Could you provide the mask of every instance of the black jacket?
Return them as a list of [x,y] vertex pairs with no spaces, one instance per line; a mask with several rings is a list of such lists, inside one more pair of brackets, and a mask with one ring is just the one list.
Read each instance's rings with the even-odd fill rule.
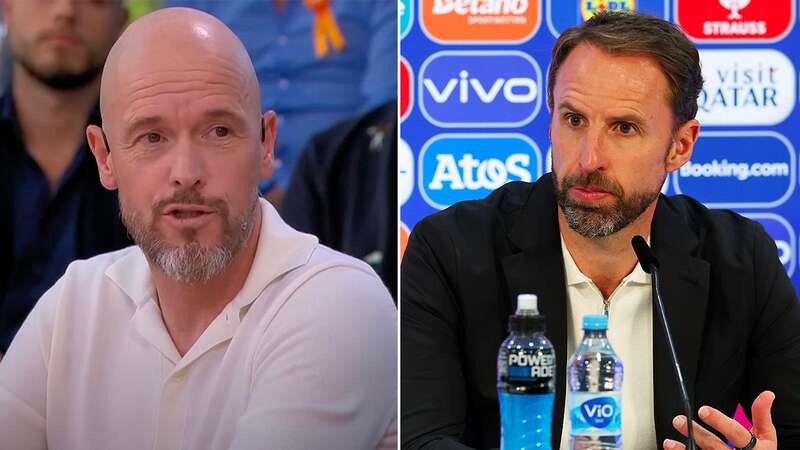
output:
[[300,155],[281,209],[281,216],[290,225],[298,230],[316,235],[323,244],[368,262],[381,277],[394,298],[396,298],[397,258],[397,241],[398,231],[396,222],[397,206],[397,104],[393,100],[357,118],[342,122],[313,137]]
[[[503,186],[484,200],[460,203],[424,219],[414,229],[401,266],[401,427],[403,448],[447,449],[490,448],[499,446],[499,418],[496,385],[496,359],[499,346],[507,334],[507,318],[516,309],[516,294],[531,292],[539,295],[539,308],[546,317],[547,335],[556,349],[558,373],[552,432],[553,449],[559,447],[564,409],[566,353],[566,289],[553,184],[549,173],[533,184],[517,182]],[[692,406],[711,405],[732,416],[738,402],[748,411],[753,400],[763,389],[773,390],[777,396],[772,410],[781,448],[800,448],[800,303],[780,261],[774,243],[759,224],[727,211],[711,211],[689,197],[659,197],[651,229],[651,245],[661,264],[663,298]],[[665,438],[681,439],[670,421],[683,410],[661,327],[653,325],[654,415],[658,449]]]

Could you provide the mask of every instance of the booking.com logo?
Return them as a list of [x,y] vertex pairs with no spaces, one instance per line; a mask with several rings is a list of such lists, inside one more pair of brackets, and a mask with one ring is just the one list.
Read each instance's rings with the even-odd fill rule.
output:
[[526,136],[519,134],[443,134],[434,137],[424,145],[419,155],[418,171],[419,190],[426,202],[435,208],[443,209],[459,201],[483,198],[493,191],[509,181],[534,181],[541,175],[542,160],[540,151],[534,142]]
[[792,276],[796,267],[797,251],[797,244],[796,235],[792,227],[786,219],[776,214],[770,213],[751,213],[743,215],[749,218],[758,221],[764,228],[767,233],[775,242],[777,248],[779,260],[783,265],[789,277]]
[[433,54],[422,64],[418,72],[419,110],[432,125],[443,127],[519,127],[531,122],[541,107],[541,71],[537,63],[527,54],[517,51],[441,51]]
[[691,160],[673,174],[673,185],[676,193],[689,195],[712,208],[766,208],[781,206],[793,193],[796,181],[796,154],[793,145],[782,135],[769,131],[717,131],[713,132],[702,132],[697,140]]

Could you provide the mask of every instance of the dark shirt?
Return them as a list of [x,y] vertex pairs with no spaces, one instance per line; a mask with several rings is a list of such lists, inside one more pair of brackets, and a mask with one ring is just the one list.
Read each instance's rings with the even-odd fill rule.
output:
[[287,223],[298,230],[316,235],[323,244],[366,261],[380,275],[393,297],[396,298],[397,250],[397,137],[396,102],[392,101],[366,114],[339,124],[313,137],[300,155],[282,206],[281,215]]
[[[4,245],[0,245],[3,257],[10,257],[10,262],[0,276],[0,352],[5,352],[22,323],[40,296],[60,278],[69,263],[76,259],[90,257],[97,253],[123,247],[129,244],[117,215],[116,196],[112,193],[102,195],[96,165],[86,142],[82,142],[74,158],[52,192],[47,177],[25,147],[9,88],[0,101],[0,161],[5,167],[5,172],[0,180],[0,201],[5,202],[4,231],[11,231],[7,237],[4,233],[0,239],[11,239]],[[90,223],[83,219],[94,212],[115,231],[93,233],[85,228]],[[100,124],[99,111],[96,107],[87,123]],[[88,235],[91,242],[86,242],[83,235]]]

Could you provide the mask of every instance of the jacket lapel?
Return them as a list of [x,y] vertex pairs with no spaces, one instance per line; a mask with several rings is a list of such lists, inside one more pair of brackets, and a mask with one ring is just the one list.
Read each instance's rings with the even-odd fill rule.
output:
[[568,356],[566,352],[567,343],[566,326],[566,292],[553,184],[548,174],[534,184],[529,198],[516,221],[509,228],[508,238],[512,245],[512,254],[502,259],[502,265],[510,296],[500,308],[507,308],[509,314],[516,310],[516,295],[523,293],[533,293],[538,296],[540,313],[546,316],[546,335],[553,345],[556,353],[557,368],[556,377],[556,392],[551,437],[553,448],[559,448],[562,431],[565,395],[565,373]]
[[[691,404],[695,415],[698,406],[694,402],[694,390],[708,298],[710,267],[709,263],[693,256],[699,244],[698,238],[669,200],[662,196],[659,200],[653,220],[651,239],[653,250],[659,260],[660,266],[662,299]],[[668,348],[665,334],[658,318],[655,300],[653,298],[653,324],[654,419],[658,443],[667,438],[683,441],[683,437],[673,428],[671,422],[676,415],[685,413]]]

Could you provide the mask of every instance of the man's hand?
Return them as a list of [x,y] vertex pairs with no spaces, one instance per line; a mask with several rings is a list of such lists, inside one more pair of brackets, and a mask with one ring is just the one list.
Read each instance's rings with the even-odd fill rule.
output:
[[[777,434],[771,418],[771,407],[776,395],[770,391],[763,391],[754,401],[751,408],[753,424],[751,431],[757,440],[754,450],[777,450]],[[729,442],[737,448],[745,448],[751,440],[751,434],[740,423],[709,406],[702,406],[698,412],[699,417],[727,438]],[[701,426],[697,422],[693,422],[693,432],[697,448],[704,450],[729,450],[728,446],[715,435]],[[688,433],[686,419],[682,414],[673,418],[673,426],[685,437]],[[686,448],[684,444],[666,438],[663,444],[664,450],[682,450]]]

